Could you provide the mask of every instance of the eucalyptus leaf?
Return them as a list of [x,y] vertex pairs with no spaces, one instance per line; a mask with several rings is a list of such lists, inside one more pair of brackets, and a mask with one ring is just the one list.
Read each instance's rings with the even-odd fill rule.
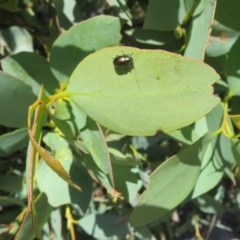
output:
[[53,170],[49,168],[45,161],[41,161],[39,165],[37,177],[38,185],[42,192],[45,192],[48,197],[48,200],[51,206],[57,207],[61,205],[71,203],[75,203],[79,205],[84,212],[87,209],[90,199],[92,191],[91,182],[89,177],[85,169],[79,163],[75,162],[73,157],[72,152],[66,140],[55,133],[48,133],[44,138],[44,142],[55,152],[55,156],[60,162],[66,171],[71,177],[75,183],[81,186],[84,192],[82,192],[70,187],[65,179],[60,178]]
[[188,43],[186,47],[184,55],[190,57],[201,60],[204,59],[205,50],[206,48],[207,42],[209,39],[210,32],[209,30],[211,27],[213,19],[216,6],[216,2],[214,2],[211,0],[201,0],[203,1],[199,1],[199,3],[196,8],[193,15],[191,27],[188,37]]
[[86,148],[89,152],[93,158],[96,164],[103,172],[103,173],[108,174],[112,177],[112,172],[110,160],[110,156],[108,151],[106,141],[105,141],[103,133],[100,127],[95,122],[88,118],[87,123],[85,128],[81,130],[80,135],[83,141]]
[[204,158],[208,158],[209,159],[205,165],[204,161],[205,162],[204,160],[201,167],[202,168],[197,182],[192,193],[191,198],[193,199],[198,197],[211,190],[212,189],[219,183],[223,176],[224,172],[224,167],[221,161],[218,157],[219,156],[215,156],[214,153],[215,141],[213,141],[208,147],[205,154]]
[[[93,119],[102,125],[114,131],[125,134],[132,135],[153,135],[159,130],[166,132],[175,130],[186,126],[196,121],[212,110],[220,100],[212,93],[212,84],[220,78],[212,68],[203,63],[184,58],[176,54],[158,50],[140,50],[136,48],[128,48],[116,47],[114,48],[107,48],[90,55],[80,62],[71,76],[67,91],[71,100],[82,109]],[[134,66],[131,70],[128,66],[121,66],[121,71],[116,70],[112,61],[115,57],[122,54],[132,57]]]
[[147,188],[141,197],[137,206],[134,210],[130,217],[131,222],[135,226],[142,226],[152,221],[163,217],[172,210],[179,204],[185,200],[194,187],[197,181],[198,177],[200,173],[201,163],[202,158],[205,151],[205,147],[209,142],[209,136],[207,136],[192,145],[185,148],[178,154],[170,158],[156,169],[151,175],[149,184]]

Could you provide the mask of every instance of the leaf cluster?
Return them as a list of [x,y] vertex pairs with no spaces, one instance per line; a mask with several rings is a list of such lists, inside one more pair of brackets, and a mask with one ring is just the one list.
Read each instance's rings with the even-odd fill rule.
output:
[[[57,1],[31,0],[0,1],[0,54],[1,58],[0,91],[0,239],[164,239],[218,239],[221,233],[229,240],[238,236],[239,214],[239,169],[240,149],[239,134],[240,124],[239,85],[240,39],[239,16],[240,3],[236,1],[216,0],[175,1],[152,0],[107,1],[101,0],[80,1],[70,0]],[[116,67],[116,59],[124,61]],[[230,223],[225,221],[230,217],[235,220]]]

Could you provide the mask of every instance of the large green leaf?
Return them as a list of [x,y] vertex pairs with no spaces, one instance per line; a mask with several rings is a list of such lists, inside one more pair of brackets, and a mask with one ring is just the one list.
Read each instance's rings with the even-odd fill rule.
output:
[[178,155],[172,157],[162,164],[151,174],[150,179],[148,186],[146,190],[142,195],[137,206],[134,210],[130,218],[134,226],[142,226],[148,223],[157,219],[157,218],[161,218],[175,208],[179,204],[184,201],[188,195],[194,187],[197,181],[200,171],[202,158],[206,148],[206,146],[209,142],[209,136],[205,137],[192,145],[187,147],[181,151]]
[[[210,111],[220,100],[216,97],[212,95],[212,84],[220,78],[213,69],[203,63],[184,58],[178,55],[158,50],[141,50],[134,48],[125,48],[117,47],[115,48],[107,48],[90,55],[81,62],[74,71],[70,78],[70,82],[67,90],[72,100],[92,118],[104,126],[117,132],[130,135],[153,135],[156,131],[161,130],[166,132],[178,129],[188,125],[199,119]],[[120,72],[115,70],[112,60],[116,55],[122,54],[123,50],[125,54],[132,54],[134,65],[133,70],[123,67]]]
[[211,112],[193,124],[179,130],[169,133],[168,134],[176,140],[182,143],[189,145],[191,145],[202,137],[209,132],[213,133],[217,131],[221,127],[223,114],[223,108],[222,104],[218,104]]

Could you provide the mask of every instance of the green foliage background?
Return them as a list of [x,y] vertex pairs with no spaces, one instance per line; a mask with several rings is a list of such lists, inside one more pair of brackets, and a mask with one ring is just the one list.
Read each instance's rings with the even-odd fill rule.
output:
[[[221,236],[230,239],[239,237],[239,174],[240,154],[239,131],[240,127],[239,80],[240,61],[239,18],[240,1],[226,0],[127,0],[93,0],[87,1],[65,0],[18,0],[1,0],[0,5],[0,52],[1,60],[0,85],[0,239],[33,239],[37,237],[48,239],[217,239]],[[34,160],[35,173],[33,181],[37,226],[33,224],[32,214],[27,211],[30,155],[30,144],[27,127],[27,114],[29,106],[38,98],[41,85],[45,87],[43,100],[47,105],[53,98],[54,102],[46,106],[46,117],[38,122],[37,138],[54,159],[58,159],[66,172],[65,179],[58,176],[63,174],[51,158]],[[114,56],[128,53],[134,60],[134,70],[117,74],[112,63]],[[68,174],[74,183],[81,187],[81,192],[69,185]]]

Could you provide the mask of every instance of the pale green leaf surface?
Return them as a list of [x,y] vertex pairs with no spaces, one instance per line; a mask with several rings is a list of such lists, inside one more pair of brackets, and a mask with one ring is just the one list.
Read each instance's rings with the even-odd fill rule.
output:
[[188,147],[184,149],[177,155],[169,159],[161,165],[151,174],[149,183],[147,188],[141,197],[137,206],[130,217],[132,223],[136,226],[142,226],[152,221],[162,217],[174,208],[184,200],[188,195],[191,191],[195,185],[198,178],[200,172],[201,164],[202,154],[204,150],[203,144],[209,141],[208,139],[206,140],[201,140]]
[[[62,162],[58,160],[59,159],[53,157],[40,145],[36,141],[33,137],[31,132],[29,130],[29,136],[31,140],[31,142],[39,154],[48,166],[62,179],[68,183],[73,187],[78,190],[81,191],[81,187],[76,184],[72,181],[71,177],[66,170],[63,165],[66,164],[68,164],[68,160],[67,162],[65,161]],[[67,170],[69,170],[69,165],[67,165]],[[27,170],[28,172],[28,168],[27,166]],[[27,164],[29,164],[28,162]]]
[[214,15],[216,5],[216,1],[210,0],[201,0],[198,5],[193,15],[193,19],[188,38],[188,40],[185,51],[184,56],[194,58],[199,60],[203,60],[207,43],[210,33],[210,31]]
[[209,191],[213,188],[218,184],[222,177],[224,172],[223,169],[223,164],[219,158],[214,151],[216,148],[216,143],[217,139],[214,139],[208,146],[202,161],[201,172],[198,179],[191,196],[192,199],[197,197]]
[[[210,111],[218,103],[219,99],[212,94],[212,84],[220,78],[213,69],[203,63],[181,57],[181,56],[163,51],[140,50],[135,48],[125,48],[117,47],[115,48],[107,48],[90,55],[81,62],[74,71],[70,78],[70,82],[67,90],[71,99],[93,119],[108,128],[117,132],[130,135],[153,135],[156,131],[161,130],[166,132],[175,130],[188,125],[199,119]],[[122,49],[125,54],[132,54],[134,62],[134,69],[124,74],[116,74],[112,61],[115,56],[122,54]]]
[[89,204],[92,192],[91,180],[90,180],[86,170],[76,164],[72,164],[68,172],[73,180],[82,188],[84,192],[81,192],[73,188],[65,181],[49,168],[45,162],[46,161],[42,161],[39,165],[38,171],[37,180],[39,187],[39,189],[47,195],[49,204],[54,207],[58,207],[62,205],[73,203],[78,205],[82,211],[86,211]]
[[[99,131],[96,127],[96,123],[89,118],[87,118],[85,113],[81,109],[81,108],[72,102],[70,103],[62,100],[58,100],[55,105],[55,115],[50,115],[56,125],[64,134],[74,145],[78,152],[80,152],[79,156],[82,157],[81,151],[91,153],[86,155],[88,156],[85,163],[89,169],[95,173],[96,177],[100,177],[100,179],[105,183],[101,183],[108,189],[108,192],[114,192],[113,188],[112,171],[110,164],[108,153],[104,140]],[[83,135],[80,133],[83,132]],[[90,123],[91,121],[92,125]]]
[[197,197],[209,191],[215,187],[220,181],[222,178],[224,173],[222,169],[220,168],[216,168],[216,166],[213,158],[213,161],[210,161],[208,165],[204,168],[200,175],[198,180],[194,188],[194,190],[191,197],[192,199]]
[[[226,163],[227,162],[231,164],[235,164],[236,162],[236,158],[234,154],[234,150],[235,140],[229,138],[223,134],[222,133],[219,137],[217,153],[219,158]],[[233,127],[232,124],[231,127]]]
[[104,172],[102,173],[108,173],[112,175],[111,171],[110,158],[104,136],[100,128],[97,123],[86,117],[85,113],[75,104],[72,102],[67,102],[60,99],[55,104],[55,114],[50,116],[51,117],[59,129],[72,141],[73,141],[76,147],[82,144],[85,150],[89,152],[93,158],[98,167]]
[[169,135],[178,141],[185,144],[190,145],[197,141],[207,133],[210,132],[214,133],[216,131],[220,128],[222,121],[223,112],[223,108],[222,104],[218,104],[217,106],[212,109],[212,111],[202,118],[193,124],[176,131],[167,134]]
[[142,186],[142,183],[139,178],[139,174],[137,173],[136,169],[128,167],[130,166],[119,164],[113,163],[113,168],[114,178],[116,186],[117,191],[121,193],[127,201],[131,204],[137,199],[138,192]]
[[222,103],[219,103],[206,117],[206,119],[209,131],[213,133],[216,131],[218,131],[222,124],[223,115],[223,111],[224,111]]
[[74,188],[70,187],[68,183],[61,178],[53,171],[49,168],[45,161],[40,162],[38,171],[37,175],[37,179],[40,190],[44,192],[48,196],[48,200],[51,206],[57,207],[61,205],[71,203],[77,203],[84,212],[87,208],[91,197],[92,191],[91,181],[85,169],[79,164],[73,160],[72,153],[66,140],[55,133],[48,133],[44,138],[45,143],[55,152],[55,156],[60,162],[64,167],[66,171],[71,177],[72,180],[81,187],[83,192],[79,191]]
[[62,132],[67,137],[72,141],[75,141],[77,136],[79,135],[79,130],[83,128],[85,126],[87,117],[85,113],[77,106],[75,104],[71,104],[67,101],[60,99],[58,99],[54,104],[55,109],[54,113],[50,115],[51,119],[53,120],[55,124]]
[[104,173],[112,175],[112,172],[110,160],[110,156],[108,151],[106,142],[103,135],[102,131],[96,122],[95,122],[88,118],[86,126],[83,130],[80,130],[80,136],[84,142],[84,144],[94,160],[96,164],[103,172]]
[[178,130],[168,133],[168,135],[180,142],[185,144],[190,145],[197,141],[198,140],[205,134],[209,131],[208,130],[206,120],[204,116],[203,118],[202,118],[196,122],[195,123],[194,125],[190,125]]

